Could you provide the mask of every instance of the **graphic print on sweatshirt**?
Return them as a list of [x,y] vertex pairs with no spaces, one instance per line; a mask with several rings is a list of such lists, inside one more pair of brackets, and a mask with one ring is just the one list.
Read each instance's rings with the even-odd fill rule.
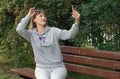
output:
[[44,43],[45,43],[46,37],[44,35],[43,37],[39,37],[39,40]]

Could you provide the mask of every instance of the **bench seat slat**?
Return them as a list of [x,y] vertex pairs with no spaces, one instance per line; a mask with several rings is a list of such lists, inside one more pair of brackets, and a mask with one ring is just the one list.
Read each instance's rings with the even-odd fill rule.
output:
[[95,58],[82,56],[72,55],[67,54],[63,54],[64,61],[68,62],[72,62],[80,64],[84,64],[97,66],[102,67],[104,67],[116,69],[120,69],[120,62],[118,61],[109,60],[105,59]]
[[[10,71],[16,74],[21,76],[26,77],[33,79],[37,79],[35,78],[34,69],[30,68],[17,68],[15,69],[10,69]],[[75,79],[77,78],[67,77],[67,79]]]
[[111,71],[107,70],[103,70],[90,67],[83,66],[79,65],[76,65],[67,63],[65,64],[68,70],[71,71],[79,73],[88,74],[89,75],[101,77],[109,79],[120,79],[120,72]]
[[29,68],[17,68],[15,69],[10,69],[10,71],[21,76],[30,77],[28,78],[35,79],[34,70],[35,69]]
[[61,46],[61,49],[63,53],[75,54],[80,55],[91,56],[98,57],[107,58],[111,59],[120,60],[120,53],[116,52],[107,51],[99,50],[91,49],[83,48],[68,46]]

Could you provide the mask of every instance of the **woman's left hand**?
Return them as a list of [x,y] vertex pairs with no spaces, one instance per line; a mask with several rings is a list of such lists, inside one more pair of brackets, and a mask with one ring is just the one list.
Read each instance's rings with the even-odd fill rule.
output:
[[72,14],[73,18],[75,18],[75,23],[79,23],[80,17],[80,13],[76,10],[74,9],[72,12],[73,16]]

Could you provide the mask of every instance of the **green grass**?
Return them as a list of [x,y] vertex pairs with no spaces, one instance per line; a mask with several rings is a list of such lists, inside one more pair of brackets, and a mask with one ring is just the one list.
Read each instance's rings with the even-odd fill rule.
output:
[[4,54],[0,52],[0,79],[23,79],[18,76],[14,74],[9,71],[10,68],[14,68],[12,65],[12,61],[11,63],[9,59],[8,61]]

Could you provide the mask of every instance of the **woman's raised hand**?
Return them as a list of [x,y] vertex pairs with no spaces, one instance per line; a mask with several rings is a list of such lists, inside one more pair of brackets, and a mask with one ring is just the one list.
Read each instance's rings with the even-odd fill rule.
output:
[[28,14],[27,15],[31,17],[35,14],[35,7],[31,7],[33,8],[30,8]]
[[80,17],[80,13],[75,9],[74,8],[72,12],[73,16],[72,14],[73,18],[75,18],[75,23],[79,23]]

